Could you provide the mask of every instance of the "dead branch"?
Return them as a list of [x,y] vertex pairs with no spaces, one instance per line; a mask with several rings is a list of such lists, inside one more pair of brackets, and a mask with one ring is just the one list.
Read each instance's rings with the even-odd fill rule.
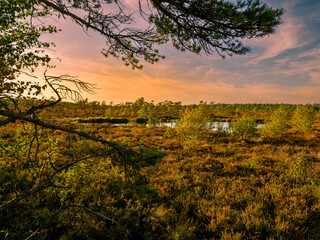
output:
[[64,207],[66,209],[72,207],[79,208],[83,209],[89,213],[99,217],[105,220],[109,221],[113,222],[111,223],[119,224],[118,222],[110,218],[105,216],[90,209],[84,206],[78,205],[68,205]]
[[98,138],[80,131],[79,131],[69,128],[62,127],[57,125],[44,122],[39,119],[26,116],[23,114],[18,113],[10,111],[0,109],[0,115],[8,117],[9,119],[20,120],[28,122],[47,128],[61,131],[66,132],[80,136],[98,142],[105,144],[113,148],[118,151],[119,151],[120,155],[124,156],[124,149],[114,142],[105,140],[100,138]]

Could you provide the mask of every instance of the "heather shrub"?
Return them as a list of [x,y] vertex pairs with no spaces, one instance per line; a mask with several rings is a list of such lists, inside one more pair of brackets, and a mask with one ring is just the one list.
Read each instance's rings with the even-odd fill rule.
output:
[[201,142],[197,137],[193,136],[189,136],[188,138],[187,136],[183,145],[183,148],[186,150],[193,150],[193,151],[197,149],[201,146]]
[[305,180],[307,176],[308,161],[306,157],[303,155],[299,156],[298,157],[294,164],[293,169],[293,174],[297,182]]

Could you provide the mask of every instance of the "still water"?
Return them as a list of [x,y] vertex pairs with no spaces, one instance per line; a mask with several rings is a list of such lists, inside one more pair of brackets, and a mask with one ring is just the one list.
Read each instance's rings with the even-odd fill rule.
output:
[[[223,131],[227,132],[232,131],[232,127],[234,123],[235,122],[208,122],[208,127],[212,129],[214,131]],[[157,127],[168,127],[175,128],[176,124],[176,122],[166,122],[164,123],[146,124],[146,127],[154,126]],[[115,124],[113,125],[120,126],[127,125],[125,126],[132,125],[139,125],[137,124],[127,123],[129,124]],[[260,128],[264,126],[264,124],[259,124],[258,123],[257,128]]]

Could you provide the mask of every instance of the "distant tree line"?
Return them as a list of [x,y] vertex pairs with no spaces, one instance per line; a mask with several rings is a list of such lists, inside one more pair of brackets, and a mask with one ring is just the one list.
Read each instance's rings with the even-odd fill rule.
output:
[[[70,102],[62,101],[55,106],[55,108],[47,109],[42,113],[42,116],[58,118],[72,118],[76,117],[83,118],[94,117],[117,118],[122,118],[133,119],[140,118],[149,120],[164,121],[174,119],[179,119],[187,109],[194,109],[200,106],[204,109],[208,118],[212,120],[235,120],[243,115],[250,115],[262,120],[269,119],[272,113],[280,108],[285,108],[288,113],[292,114],[298,106],[303,104],[276,104],[268,103],[264,104],[258,103],[236,104],[229,104],[199,101],[199,104],[184,104],[180,101],[176,102],[167,100],[157,103],[153,101],[148,102],[142,96],[133,102],[127,102],[115,104],[111,102],[107,104],[105,101],[90,101],[86,99],[75,102]],[[21,107],[26,108],[31,105],[42,105],[42,100],[36,99],[22,99],[18,101]],[[315,112],[316,117],[320,109],[320,104],[305,104]]]

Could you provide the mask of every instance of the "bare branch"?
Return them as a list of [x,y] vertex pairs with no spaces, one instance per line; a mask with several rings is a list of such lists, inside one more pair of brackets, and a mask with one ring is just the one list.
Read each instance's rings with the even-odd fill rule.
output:
[[119,224],[118,222],[110,218],[105,216],[90,209],[84,206],[78,205],[68,205],[63,208],[67,208],[74,207],[83,209],[91,214],[95,215],[105,220],[110,221],[114,224]]
[[54,170],[58,170],[57,169],[53,164],[50,157],[49,152],[47,152],[47,158],[50,165]]
[[58,130],[65,132],[71,133],[89,139],[105,144],[119,151],[123,150],[119,145],[111,141],[104,140],[85,133],[83,132],[68,128],[63,127],[48,123],[44,122],[39,119],[34,118],[26,116],[22,114],[0,109],[0,115],[6,116],[13,119],[26,121],[46,128]]
[[10,123],[13,123],[17,120],[12,118],[8,118],[5,120],[0,121],[0,127],[4,126]]
[[[95,86],[94,85],[80,80],[75,77],[68,75],[52,76],[48,76],[47,73],[47,68],[44,73],[44,79],[47,85],[53,90],[56,95],[57,99],[56,101],[50,102],[47,101],[38,106],[32,106],[30,109],[23,113],[24,115],[28,115],[34,113],[34,112],[45,108],[52,107],[60,102],[61,102],[62,98],[66,98],[69,97],[72,101],[77,101],[82,99],[80,92],[86,92],[92,94],[94,93]],[[74,90],[69,87],[68,87],[61,83],[64,82],[74,84],[78,91]],[[0,121],[0,125],[1,127],[1,123]]]

